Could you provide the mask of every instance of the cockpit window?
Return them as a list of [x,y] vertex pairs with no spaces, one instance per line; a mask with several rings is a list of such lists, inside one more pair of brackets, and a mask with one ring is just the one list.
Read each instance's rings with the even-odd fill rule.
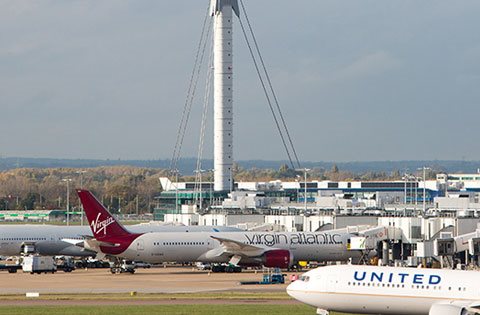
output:
[[303,275],[301,276],[300,276],[299,280],[304,282],[308,282],[310,279],[310,277],[308,276]]

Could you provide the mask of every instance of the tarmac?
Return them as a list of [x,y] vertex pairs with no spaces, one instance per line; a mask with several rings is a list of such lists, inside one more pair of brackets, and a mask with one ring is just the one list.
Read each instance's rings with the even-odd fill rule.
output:
[[[78,269],[70,273],[59,271],[54,274],[34,274],[24,273],[20,270],[16,273],[0,272],[0,295],[19,294],[24,294],[28,292],[37,292],[41,294],[87,294],[110,293],[127,293],[131,292],[146,293],[195,293],[220,291],[225,292],[233,291],[240,292],[284,292],[289,282],[288,280],[285,284],[265,285],[241,285],[239,281],[262,281],[262,271],[255,272],[250,270],[239,273],[211,273],[207,271],[201,271],[191,267],[160,267],[147,269],[137,269],[135,274],[124,273],[120,274],[112,274],[109,269]],[[291,273],[287,273],[286,280],[290,278]]]

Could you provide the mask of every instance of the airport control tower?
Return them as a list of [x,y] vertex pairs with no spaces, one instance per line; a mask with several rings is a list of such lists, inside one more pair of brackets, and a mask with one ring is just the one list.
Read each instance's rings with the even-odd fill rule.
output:
[[232,189],[233,181],[232,171],[233,161],[233,33],[233,13],[239,17],[239,8],[237,0],[211,0],[211,13],[214,20],[214,125],[214,187],[215,191],[227,191]]

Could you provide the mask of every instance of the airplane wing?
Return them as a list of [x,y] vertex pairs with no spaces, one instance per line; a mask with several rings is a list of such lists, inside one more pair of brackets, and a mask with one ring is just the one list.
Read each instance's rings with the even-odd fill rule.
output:
[[274,267],[284,266],[281,268],[287,268],[293,263],[293,257],[289,251],[270,247],[261,247],[249,244],[246,244],[240,241],[213,236],[210,237],[220,242],[220,246],[213,249],[204,254],[206,258],[223,257],[230,258],[229,264],[237,265],[242,260],[251,261],[249,262],[255,261],[260,264],[270,267],[276,266]]
[[261,247],[256,246],[243,243],[239,241],[223,238],[214,236],[210,236],[211,238],[216,240],[220,242],[221,247],[215,250],[214,249],[215,253],[210,253],[209,257],[213,255],[216,256],[220,256],[225,254],[237,256],[250,257],[257,257],[263,255],[267,251],[272,250],[272,248],[268,248],[268,249]]
[[478,310],[479,308],[480,310],[480,301],[476,301],[468,305],[469,308]]
[[69,243],[76,246],[83,247],[84,240],[72,239],[67,238],[64,238],[60,240],[67,243]]

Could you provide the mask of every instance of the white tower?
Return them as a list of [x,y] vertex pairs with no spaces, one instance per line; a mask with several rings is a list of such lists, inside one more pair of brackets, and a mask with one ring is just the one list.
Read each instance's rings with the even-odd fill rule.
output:
[[233,12],[239,17],[239,8],[237,0],[211,0],[211,13],[214,18],[214,127],[214,187],[215,191],[227,191],[232,189],[233,181],[232,175],[233,157],[233,46]]

